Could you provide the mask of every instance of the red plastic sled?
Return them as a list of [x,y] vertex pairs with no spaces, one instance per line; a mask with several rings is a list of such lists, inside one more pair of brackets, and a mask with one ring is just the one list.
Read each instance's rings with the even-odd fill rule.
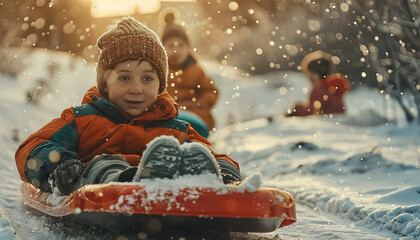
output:
[[73,218],[80,219],[92,224],[111,229],[122,230],[137,230],[149,225],[152,221],[158,222],[163,227],[194,227],[207,228],[235,232],[269,232],[296,222],[296,216],[294,198],[290,193],[276,189],[262,188],[254,192],[243,192],[234,187],[216,190],[207,188],[190,187],[161,191],[149,192],[141,185],[109,184],[86,185],[69,196],[51,201],[50,193],[42,192],[31,184],[24,182],[21,187],[21,192],[26,203],[31,207],[51,216],[60,217],[69,215]]

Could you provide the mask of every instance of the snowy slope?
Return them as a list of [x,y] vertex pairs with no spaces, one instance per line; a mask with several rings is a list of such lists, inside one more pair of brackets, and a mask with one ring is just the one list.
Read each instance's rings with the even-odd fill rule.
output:
[[[418,162],[419,148],[415,143],[419,137],[420,130],[418,126],[408,126],[402,129],[394,126],[381,126],[364,128],[341,125],[318,119],[281,119],[269,124],[264,119],[224,129],[212,139],[217,143],[217,149],[227,149],[233,158],[240,162],[243,173],[261,172],[264,185],[285,189],[294,194],[298,203],[318,212],[333,214],[345,219],[352,220],[351,224],[356,227],[368,227],[379,232],[392,232],[402,236],[408,236],[416,239],[420,237],[420,191]],[[287,228],[279,230],[287,233]]]
[[[348,116],[333,116],[298,118],[284,118],[281,113],[285,112],[288,104],[279,105],[279,114],[274,116],[274,121],[270,122],[265,118],[256,119],[225,127],[212,136],[212,141],[216,143],[216,150],[229,152],[231,157],[240,163],[244,175],[261,172],[265,186],[275,187],[287,190],[294,194],[298,203],[320,214],[331,214],[346,220],[355,228],[375,229],[378,235],[392,238],[420,239],[420,184],[419,180],[420,150],[420,126],[416,124],[406,124],[401,111],[396,104],[373,89],[357,88],[345,97],[348,107]],[[283,85],[293,82],[290,87],[302,89],[302,76],[290,75]],[[330,237],[323,231],[320,238],[337,238],[360,239],[354,235],[333,233]],[[277,97],[288,103],[302,99],[293,93]],[[276,99],[266,98],[258,104],[269,106]],[[271,96],[274,90],[268,87],[260,96]],[[288,228],[278,230],[284,238],[288,231]],[[311,238],[315,238],[316,233],[310,232]],[[291,239],[302,236],[291,234]],[[363,236],[367,239],[372,239],[372,236]],[[390,121],[386,120],[386,115]]]
[[[288,106],[295,101],[305,99],[309,87],[306,80],[301,74],[293,73],[268,74],[257,79],[246,78],[233,69],[222,68],[217,64],[206,62],[205,67],[207,72],[221,89],[221,96],[215,109],[217,130],[211,138],[216,151],[227,153],[240,163],[243,176],[250,176],[260,172],[264,185],[288,190],[295,195],[297,203],[298,222],[269,234],[249,234],[248,238],[298,239],[420,239],[420,184],[419,180],[420,144],[420,126],[405,124],[400,111],[396,105],[374,90],[361,88],[352,91],[346,98],[349,112],[348,116],[293,118],[282,117]],[[16,79],[0,74],[0,125],[0,177],[0,239],[57,239],[114,239],[119,236],[96,229],[47,217],[26,207],[23,203],[19,191],[20,181],[14,162],[14,154],[21,141],[52,119],[59,116],[64,108],[79,104],[85,90],[94,84],[95,74],[94,67],[67,55],[53,55],[60,69],[53,82],[54,90],[37,105],[26,103],[25,91],[34,79],[30,76],[48,74],[48,58],[43,58],[43,53],[35,53],[29,57],[34,64]],[[393,118],[392,123],[386,123],[383,116]],[[268,122],[264,117],[274,115],[273,122]],[[19,139],[14,142],[13,137],[17,131]],[[235,121],[234,125],[227,124]]]

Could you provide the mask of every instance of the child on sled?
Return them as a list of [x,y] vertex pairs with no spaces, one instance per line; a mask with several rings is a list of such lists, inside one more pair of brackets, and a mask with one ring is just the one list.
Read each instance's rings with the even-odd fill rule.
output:
[[100,53],[96,69],[97,73],[97,84],[86,92],[81,106],[72,107],[64,110],[60,118],[54,119],[38,131],[33,134],[19,146],[15,157],[18,170],[22,180],[29,182],[43,191],[57,191],[64,195],[68,195],[84,185],[114,182],[136,182],[145,179],[166,178],[171,179],[185,175],[200,175],[206,173],[214,174],[226,184],[241,181],[238,163],[226,155],[217,154],[209,148],[211,143],[197,133],[189,123],[174,118],[178,116],[178,106],[166,90],[168,70],[168,65],[166,52],[157,35],[145,25],[130,17],[124,17],[98,39],[97,43]]

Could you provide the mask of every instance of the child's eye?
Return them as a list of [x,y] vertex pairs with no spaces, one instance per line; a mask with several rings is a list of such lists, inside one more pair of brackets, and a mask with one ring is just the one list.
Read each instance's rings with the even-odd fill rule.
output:
[[151,76],[144,76],[143,79],[145,82],[150,82],[154,80],[155,79]]
[[124,81],[128,81],[130,79],[129,76],[121,76],[117,78],[119,79],[118,80]]

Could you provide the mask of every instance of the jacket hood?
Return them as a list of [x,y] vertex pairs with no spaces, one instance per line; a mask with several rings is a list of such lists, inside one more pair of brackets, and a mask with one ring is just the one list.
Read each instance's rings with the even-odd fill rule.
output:
[[82,105],[88,103],[93,103],[93,98],[104,98],[99,92],[97,86],[93,86],[88,90],[87,91],[84,96],[82,100]]
[[122,115],[122,117],[128,120],[145,121],[159,120],[163,120],[171,118],[178,116],[178,105],[169,94],[166,89],[159,95],[157,99],[152,105],[148,111],[142,115],[135,118],[132,118],[130,115],[119,109],[108,100],[103,97],[99,92],[96,86],[93,86],[86,92],[82,101],[82,104],[90,104],[94,105],[107,115]]
[[322,59],[326,60],[330,63],[329,72],[334,72],[334,65],[332,61],[332,56],[328,53],[325,52],[321,50],[317,50],[317,51],[307,54],[302,60],[301,64],[302,72],[306,74],[307,75],[309,74],[308,67],[309,63],[313,61],[318,59]]
[[350,90],[350,86],[348,80],[342,75],[338,73],[336,73],[334,74],[329,75],[321,81],[321,83],[322,85],[328,87],[329,92],[333,94],[336,93],[342,95],[346,93]]

